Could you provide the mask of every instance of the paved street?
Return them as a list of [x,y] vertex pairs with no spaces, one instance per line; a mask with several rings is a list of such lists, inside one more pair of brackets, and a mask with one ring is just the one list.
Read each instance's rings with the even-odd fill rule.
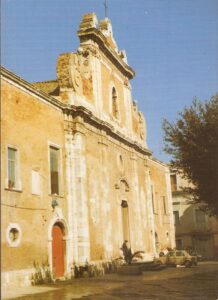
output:
[[[115,274],[90,279],[86,278],[74,280],[72,283],[60,282],[52,286],[49,286],[49,291],[39,294],[40,290],[37,291],[37,287],[32,287],[29,295],[14,298],[14,299],[31,300],[71,300],[75,299],[94,300],[117,300],[122,299],[135,300],[157,300],[162,299],[166,300],[183,299],[201,300],[218,299],[218,262],[202,262],[197,267],[187,268],[169,268],[159,271],[152,271],[144,272],[142,276],[123,276]],[[11,299],[7,295],[2,299]]]

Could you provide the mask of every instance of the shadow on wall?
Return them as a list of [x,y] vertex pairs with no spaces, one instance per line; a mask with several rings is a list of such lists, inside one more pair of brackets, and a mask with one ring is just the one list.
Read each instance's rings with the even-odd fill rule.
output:
[[181,216],[175,216],[175,223],[176,245],[177,249],[192,249],[198,253],[198,254],[202,255],[203,259],[211,259],[218,258],[218,249],[215,244],[214,235],[210,226],[209,217],[194,204],[188,207]]

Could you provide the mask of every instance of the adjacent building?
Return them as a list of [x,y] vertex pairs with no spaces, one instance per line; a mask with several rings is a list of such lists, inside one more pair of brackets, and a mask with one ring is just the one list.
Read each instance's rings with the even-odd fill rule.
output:
[[30,285],[35,265],[48,265],[55,278],[71,277],[73,264],[97,263],[119,257],[121,244],[127,239],[133,251],[143,250],[151,257],[158,254],[160,247],[174,247],[175,243],[169,169],[166,165],[153,159],[146,143],[146,126],[143,114],[139,112],[136,103],[132,100],[130,80],[136,75],[127,62],[125,51],[119,51],[114,39],[110,19],[98,21],[95,14],[88,14],[83,17],[78,33],[80,45],[75,53],[64,53],[57,58],[57,79],[45,82],[29,83],[2,67],[1,87],[2,131],[1,159],[2,169],[1,173],[2,249],[2,286],[17,284]]
[[174,219],[176,238],[176,247],[179,249],[193,249],[205,259],[211,259],[218,258],[218,220],[214,217],[210,217],[204,212],[199,208],[199,205],[194,203],[192,199],[191,195],[185,192],[183,188],[192,186],[189,182],[173,171],[171,174],[171,185],[172,191],[173,209]]

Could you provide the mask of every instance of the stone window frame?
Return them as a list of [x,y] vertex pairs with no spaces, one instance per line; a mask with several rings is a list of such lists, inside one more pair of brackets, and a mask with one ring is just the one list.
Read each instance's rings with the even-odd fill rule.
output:
[[[120,113],[119,98],[119,94],[115,85],[112,81],[109,86],[109,110],[111,115],[114,120],[118,122],[119,120],[120,122]],[[114,89],[116,93],[116,97],[117,101],[116,100],[117,109],[117,113],[116,117],[113,113],[113,89]]]
[[[9,247],[18,247],[20,244],[22,236],[22,231],[20,225],[17,223],[9,223],[9,224],[6,230],[6,239]],[[12,241],[10,237],[10,233],[12,229],[16,229],[17,230],[19,234],[17,239],[14,241]]]
[[[17,191],[21,192],[22,190],[21,178],[20,161],[20,153],[19,148],[15,145],[11,144],[7,144],[6,147],[6,173],[5,188],[8,190],[13,191]],[[9,182],[9,171],[8,173],[9,165],[9,149],[12,149],[16,151],[16,155],[15,162],[16,166],[15,173],[15,185],[14,187],[10,187]]]
[[[63,192],[63,169],[62,152],[62,147],[58,144],[51,142],[53,141],[48,141],[48,168],[49,176],[48,174],[49,182],[49,195],[62,196]],[[59,165],[58,169],[59,173],[58,180],[58,190],[59,188],[58,194],[52,194],[51,189],[51,184],[50,167],[51,169],[50,162],[50,148],[54,148],[58,150],[59,152]]]

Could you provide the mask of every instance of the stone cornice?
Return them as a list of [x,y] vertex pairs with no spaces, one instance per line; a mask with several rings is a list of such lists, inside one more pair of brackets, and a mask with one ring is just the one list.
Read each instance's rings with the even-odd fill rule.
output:
[[97,43],[102,51],[112,62],[121,72],[123,74],[130,79],[132,79],[135,75],[135,73],[132,68],[127,65],[111,47],[108,42],[106,38],[98,29],[94,28],[87,28],[89,29],[77,31],[77,33],[80,39],[81,44],[82,43],[90,39]]
[[156,165],[164,167],[168,169],[169,169],[169,165],[168,167],[167,163],[163,162],[152,156],[150,159],[150,161],[153,161],[151,162],[158,164]]
[[5,78],[13,82],[23,88],[39,97],[62,110],[65,105],[62,102],[50,96],[41,90],[36,88],[35,86],[21,78],[5,68],[1,66],[1,80]]
[[135,141],[132,140],[127,137],[119,131],[115,130],[115,128],[109,123],[100,119],[97,117],[93,115],[93,113],[86,108],[82,106],[78,106],[70,105],[72,106],[68,106],[68,108],[64,108],[64,113],[68,115],[71,115],[73,119],[73,123],[76,123],[76,117],[82,117],[83,120],[89,124],[106,132],[107,135],[113,138],[134,149],[138,152],[144,155],[150,156],[152,153],[150,150],[144,147]]
[[[83,106],[67,105],[38,89],[31,84],[21,78],[3,67],[1,67],[1,79],[5,78],[11,81],[44,100],[44,101],[57,107],[62,110],[64,114],[71,115],[73,118],[80,117],[86,122],[91,125],[104,131],[108,135],[128,146],[134,149],[141,154],[151,156],[152,152],[135,141],[131,140],[125,135],[115,129],[111,124],[107,122],[102,120],[94,115],[91,111],[84,107]],[[76,119],[72,122],[76,123]]]

